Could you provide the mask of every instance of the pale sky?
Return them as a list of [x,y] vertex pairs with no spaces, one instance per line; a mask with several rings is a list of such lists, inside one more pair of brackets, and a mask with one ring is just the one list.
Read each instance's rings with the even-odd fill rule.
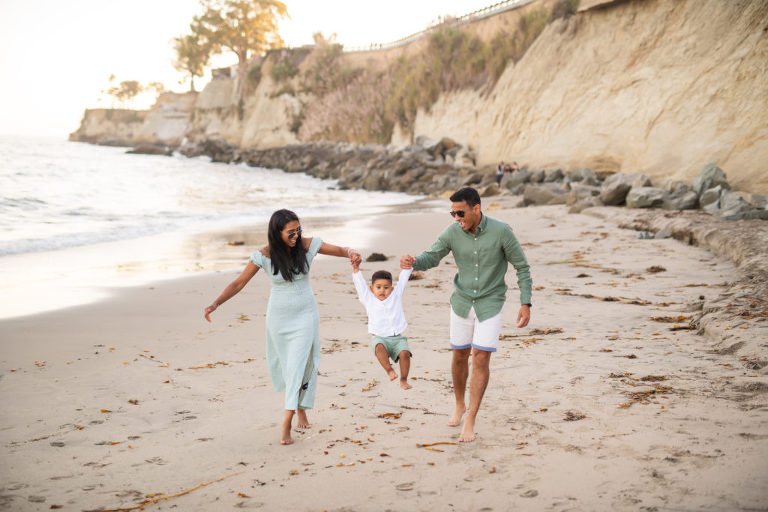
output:
[[[166,88],[180,92],[188,89],[188,84],[178,85],[182,75],[173,69],[172,37],[187,33],[191,18],[201,11],[198,0],[21,0],[0,0],[0,134],[60,136],[64,138],[78,127],[84,108],[111,107],[109,98],[98,101],[111,73],[118,81],[163,82]],[[392,41],[426,28],[442,15],[461,15],[494,4],[497,0],[284,0],[291,18],[280,22],[280,33],[287,46],[311,44],[313,32],[321,31],[324,35],[337,34],[337,41],[347,46],[359,46]],[[225,55],[213,62],[218,67],[236,63],[235,55]],[[208,77],[196,82],[196,86],[207,83]],[[136,107],[147,107],[137,102]]]

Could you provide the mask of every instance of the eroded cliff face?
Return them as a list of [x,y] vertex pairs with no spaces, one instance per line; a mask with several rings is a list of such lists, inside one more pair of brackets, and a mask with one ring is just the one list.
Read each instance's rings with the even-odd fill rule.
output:
[[189,127],[190,116],[195,106],[198,94],[194,92],[188,92],[183,94],[171,93],[164,93],[159,96],[156,103],[149,112],[144,122],[134,136],[134,144],[161,144],[169,146],[177,146],[181,144]]
[[518,63],[509,66],[491,92],[463,91],[442,96],[429,112],[420,111],[413,131],[434,137],[447,136],[474,146],[481,164],[512,160],[536,166],[583,167],[620,172],[642,172],[653,179],[674,178],[688,182],[710,161],[724,169],[733,188],[762,193],[768,192],[768,1],[679,0],[636,0],[609,4],[550,24]]
[[[301,112],[301,99],[288,92],[281,92],[278,84],[265,72],[257,87],[245,96],[242,108],[238,105],[236,93],[236,73],[231,73],[232,77],[224,75],[215,76],[198,97],[187,131],[187,136],[191,141],[200,142],[207,139],[222,139],[229,143],[245,149],[258,149],[282,146],[297,143],[295,119]],[[269,63],[265,67],[265,71],[269,69]]]

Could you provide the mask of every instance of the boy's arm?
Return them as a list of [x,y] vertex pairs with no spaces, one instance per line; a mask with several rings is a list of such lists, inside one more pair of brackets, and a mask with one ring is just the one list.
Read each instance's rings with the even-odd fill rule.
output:
[[366,284],[366,283],[362,274],[357,268],[353,273],[353,281],[358,295],[358,299],[363,303],[364,299],[370,291]]
[[397,283],[394,292],[398,294],[402,294],[407,286],[410,276],[413,271],[413,267],[409,269],[402,269],[399,275]]

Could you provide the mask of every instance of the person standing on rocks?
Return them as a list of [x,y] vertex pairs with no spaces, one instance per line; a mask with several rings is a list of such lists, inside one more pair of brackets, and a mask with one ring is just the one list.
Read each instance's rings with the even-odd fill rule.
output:
[[[474,430],[476,418],[489,378],[490,355],[497,350],[507,287],[504,280],[509,262],[516,268],[521,304],[517,317],[517,327],[522,328],[530,322],[532,280],[528,263],[520,245],[509,225],[482,214],[480,196],[474,188],[466,187],[451,195],[451,215],[456,221],[444,230],[430,248],[416,257],[407,254],[401,258],[401,269],[424,270],[435,267],[449,252],[453,253],[458,270],[454,278],[454,291],[450,299],[450,345],[453,353],[451,369],[456,405],[447,425],[452,427],[459,426],[465,413],[466,417],[459,437],[459,442],[472,442],[476,436]],[[469,374],[469,358],[471,354],[472,360],[469,407],[465,403],[466,386]]]
[[505,171],[506,167],[503,161],[496,167],[495,177],[497,185],[500,185],[502,179]]

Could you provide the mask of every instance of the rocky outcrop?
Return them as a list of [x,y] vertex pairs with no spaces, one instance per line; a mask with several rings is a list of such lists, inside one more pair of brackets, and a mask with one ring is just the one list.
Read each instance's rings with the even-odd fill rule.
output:
[[131,146],[135,144],[135,138],[149,115],[149,111],[140,111],[121,109],[87,109],[84,114],[79,129],[69,135],[69,140],[72,141],[114,146]]
[[79,129],[68,136],[70,140],[104,145],[127,146],[142,146],[133,152],[146,153],[152,148],[177,147],[181,144],[187,133],[197,97],[197,93],[192,92],[183,94],[167,92],[159,95],[155,104],[151,109],[144,111],[113,109],[92,109],[86,110]]
[[[449,139],[442,139],[440,144],[433,144],[423,141],[427,146],[418,145],[402,147],[371,145],[359,147],[348,144],[323,142],[292,145],[278,148],[243,151],[239,152],[233,148],[228,152],[222,149],[221,144],[217,146],[213,158],[223,161],[231,157],[231,161],[244,162],[252,166],[283,169],[287,172],[303,172],[322,179],[336,179],[339,189],[362,189],[374,191],[397,191],[423,195],[436,194],[446,190],[454,190],[466,185],[487,185],[494,180],[491,172],[480,173],[475,167],[450,162],[448,157],[442,151]],[[460,146],[451,140],[453,149]]]
[[134,144],[157,145],[172,147],[178,147],[183,141],[189,128],[191,116],[199,93],[191,92],[180,94],[167,92],[160,95],[155,104],[149,111],[144,122],[134,135],[133,140]]

